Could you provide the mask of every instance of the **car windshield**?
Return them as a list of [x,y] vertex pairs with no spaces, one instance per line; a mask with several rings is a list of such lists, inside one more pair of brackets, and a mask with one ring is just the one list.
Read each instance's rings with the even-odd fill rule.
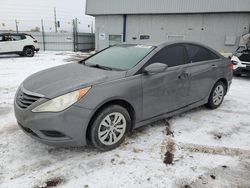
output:
[[85,61],[85,65],[98,67],[99,68],[105,68],[117,70],[128,70],[132,68],[136,65],[147,55],[155,48],[153,46],[145,45],[134,45],[122,44],[124,45],[119,45],[108,48],[105,50],[91,57]]

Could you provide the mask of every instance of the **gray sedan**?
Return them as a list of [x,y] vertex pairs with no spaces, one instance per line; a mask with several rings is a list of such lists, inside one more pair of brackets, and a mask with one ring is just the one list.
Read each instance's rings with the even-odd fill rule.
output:
[[40,141],[49,145],[66,146],[82,146],[90,144],[103,151],[113,149],[122,143],[127,132],[131,130],[154,121],[172,116],[205,104],[212,109],[219,107],[230,86],[232,78],[232,66],[231,62],[212,49],[197,43],[187,42],[173,42],[157,45],[121,44],[105,49],[78,63],[73,63],[56,67],[39,72],[28,77],[21,85],[16,93],[14,106],[16,119],[19,125],[27,134]]

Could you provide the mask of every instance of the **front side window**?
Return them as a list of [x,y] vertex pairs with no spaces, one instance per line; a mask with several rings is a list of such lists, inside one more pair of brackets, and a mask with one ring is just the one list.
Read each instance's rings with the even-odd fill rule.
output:
[[207,61],[210,60],[219,59],[219,57],[214,53],[208,49],[205,48],[197,45],[186,44],[187,53],[189,57],[190,62],[194,63],[195,62]]
[[151,52],[154,48],[153,46],[143,45],[128,45],[122,44],[124,45],[119,45],[108,48],[105,50],[91,57],[84,62],[88,66],[94,66],[105,67],[118,70],[128,70],[132,68],[138,64],[141,60]]
[[172,67],[185,64],[186,62],[186,57],[183,45],[171,45],[173,46],[168,46],[162,49],[155,55],[150,59],[149,64],[156,63],[163,63],[168,65],[168,67]]
[[14,42],[15,41],[21,40],[21,36],[19,35],[12,35],[11,38]]

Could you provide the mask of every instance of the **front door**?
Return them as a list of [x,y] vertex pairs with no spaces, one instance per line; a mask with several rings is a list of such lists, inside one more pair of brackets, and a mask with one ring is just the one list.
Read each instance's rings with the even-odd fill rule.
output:
[[149,75],[142,75],[143,97],[143,118],[144,120],[163,114],[176,110],[186,105],[186,98],[189,87],[190,81],[189,83],[188,73],[186,69],[186,63],[187,59],[184,47],[182,44],[177,44],[166,47],[161,50],[154,56],[150,59],[146,66],[150,64],[158,62],[167,64],[168,68],[165,72]]

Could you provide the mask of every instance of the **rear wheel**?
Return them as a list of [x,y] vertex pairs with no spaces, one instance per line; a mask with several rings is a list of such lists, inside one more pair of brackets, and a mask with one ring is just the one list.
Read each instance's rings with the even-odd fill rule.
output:
[[29,57],[33,57],[35,53],[34,50],[34,48],[32,47],[26,47],[25,49],[24,47],[23,54],[24,56]]
[[90,139],[92,144],[97,148],[103,151],[107,151],[113,149],[117,147],[124,141],[126,133],[129,128],[131,124],[131,120],[129,114],[126,109],[118,105],[112,105],[107,107],[102,110],[96,115],[94,120],[91,126],[90,133]]
[[207,107],[211,109],[215,109],[219,107],[223,101],[226,91],[225,88],[225,84],[223,82],[219,81],[214,85],[214,86],[209,97],[209,101],[208,102],[206,105]]

